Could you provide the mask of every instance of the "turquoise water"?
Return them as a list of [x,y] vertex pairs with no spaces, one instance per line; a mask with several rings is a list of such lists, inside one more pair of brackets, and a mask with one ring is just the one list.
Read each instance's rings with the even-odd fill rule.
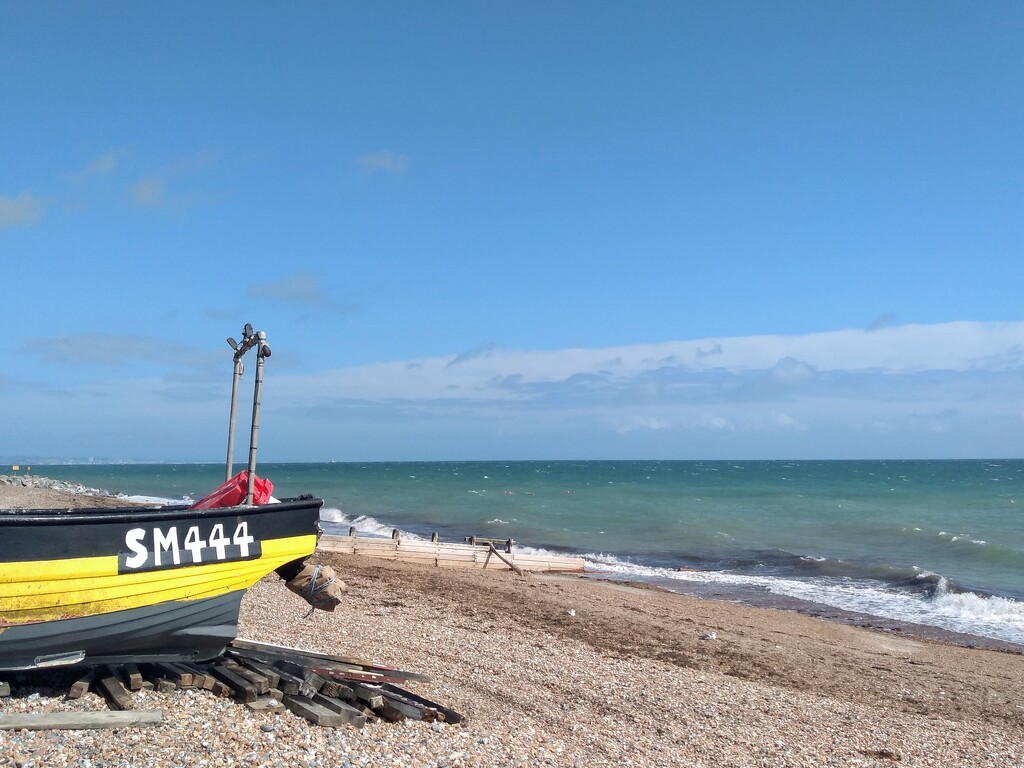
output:
[[[425,537],[436,530],[444,541],[470,535],[511,538],[530,548],[579,553],[586,557],[591,570],[656,582],[684,591],[706,584],[752,590],[822,605],[1024,644],[1024,460],[996,461],[686,462],[660,461],[588,462],[478,462],[262,464],[257,472],[275,482],[277,497],[311,493],[325,499],[325,529],[389,532],[393,526]],[[223,481],[224,467],[212,465],[35,466],[35,473],[129,495],[179,499],[197,499]]]

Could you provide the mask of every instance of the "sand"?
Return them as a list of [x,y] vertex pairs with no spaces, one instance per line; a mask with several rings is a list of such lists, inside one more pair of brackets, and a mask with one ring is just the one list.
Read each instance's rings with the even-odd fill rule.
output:
[[[599,766],[1024,766],[1024,655],[973,648],[831,622],[794,613],[684,597],[651,589],[574,577],[452,570],[339,555],[317,556],[337,569],[350,587],[339,611],[308,616],[305,604],[272,576],[254,586],[244,600],[239,633],[250,638],[362,658],[431,675],[432,681],[410,687],[468,716],[464,725],[376,723],[361,730],[316,728],[288,713],[257,713],[202,693],[140,694],[140,706],[164,709],[168,722],[159,728],[124,732],[114,740],[96,732],[0,733],[0,767],[8,755],[20,765],[145,766],[206,765]],[[11,698],[0,700],[0,713],[102,706],[97,696],[65,702],[60,693],[18,678]],[[41,489],[28,506],[50,506],[54,501]],[[6,486],[0,485],[0,506],[11,506]],[[78,504],[62,494],[58,506]],[[200,727],[202,738],[186,737]]]

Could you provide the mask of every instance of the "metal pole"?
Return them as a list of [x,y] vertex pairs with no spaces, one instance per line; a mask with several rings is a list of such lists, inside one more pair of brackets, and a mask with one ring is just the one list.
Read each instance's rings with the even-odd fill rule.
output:
[[261,330],[258,334],[257,362],[256,369],[249,454],[247,491],[245,504],[250,506],[253,502],[256,458],[258,444],[259,424],[264,358],[270,355],[270,350],[266,343],[266,333]]
[[238,386],[243,374],[243,366],[241,360],[236,356],[234,360],[234,367],[230,405],[229,428],[227,447],[225,478],[225,482],[231,479],[232,474],[233,452],[236,421]]

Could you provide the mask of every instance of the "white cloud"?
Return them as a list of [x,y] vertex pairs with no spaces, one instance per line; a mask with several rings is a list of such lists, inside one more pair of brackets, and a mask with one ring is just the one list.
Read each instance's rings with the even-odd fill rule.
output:
[[[720,388],[723,381],[743,382],[752,376],[789,384],[813,382],[822,388],[846,383],[842,376],[874,377],[943,372],[952,373],[1014,371],[1024,372],[1024,322],[982,323],[958,322],[935,325],[912,325],[872,330],[849,330],[793,336],[760,336],[670,342],[615,348],[526,352],[488,347],[476,353],[369,365],[327,372],[302,380],[302,391],[370,400],[427,399],[513,400],[539,397],[545,387],[579,388],[584,381],[591,391],[629,390],[642,385],[651,391],[651,377],[658,381],[657,393],[677,392],[709,382]],[[710,357],[705,350],[719,349]]]
[[127,364],[147,361],[161,363],[162,367],[207,368],[214,358],[212,352],[177,343],[171,344],[160,338],[128,334],[79,334],[66,336],[27,340],[19,350],[48,363],[62,366],[73,365],[85,365],[97,367],[119,367]]
[[[177,157],[158,170],[143,177],[128,187],[128,194],[131,201],[140,206],[150,208],[181,207],[210,200],[218,197],[201,194],[194,190],[180,191],[180,179],[197,175],[215,165],[220,155],[215,151],[204,150],[190,153]],[[168,192],[173,183],[176,191],[173,195]]]
[[673,426],[670,421],[665,418],[633,414],[617,422],[614,427],[618,433],[623,434],[634,432],[651,432],[669,429]]
[[[389,362],[299,375],[275,372],[265,406],[283,460],[318,460],[327,450],[333,458],[363,458],[367,449],[383,458],[494,456],[521,457],[825,458],[1018,456],[1024,421],[1024,323],[950,323],[802,335],[708,339],[614,348],[531,352],[484,347],[474,353]],[[223,396],[221,356],[186,349],[176,358],[158,340],[144,337],[95,335],[38,340],[22,348],[61,372],[37,393],[40,404],[59,387],[68,391],[69,364],[92,364],[90,385],[75,387],[76,401],[88,396],[96,419],[125,420],[123,404],[146,389],[180,417],[188,403],[213,403]],[[282,301],[322,301],[317,282],[298,272],[275,286]],[[10,387],[0,387],[0,406],[14,408]],[[344,455],[336,455],[340,433],[349,434]],[[123,454],[125,449],[113,445],[106,453]]]
[[785,357],[778,361],[771,371],[771,378],[776,382],[782,384],[791,384],[809,380],[814,378],[817,374],[813,366],[791,357]]
[[123,148],[116,148],[100,154],[83,167],[69,174],[68,177],[73,181],[82,182],[95,177],[106,176],[114,172],[128,155],[128,151]]
[[132,201],[138,205],[145,207],[155,208],[160,206],[164,202],[165,196],[165,184],[164,180],[157,178],[146,178],[138,181],[129,188],[129,195]]
[[409,163],[408,157],[389,151],[384,150],[362,155],[358,159],[358,164],[361,169],[366,172],[384,171],[394,174],[400,174],[407,170]]
[[0,195],[0,229],[32,226],[38,223],[44,216],[48,202],[46,199],[24,192],[16,196],[8,196]]
[[313,308],[320,308],[342,313],[351,311],[355,308],[345,303],[334,300],[321,285],[319,276],[312,272],[300,270],[270,281],[250,284],[248,288],[249,294],[257,298],[267,299],[275,302]]

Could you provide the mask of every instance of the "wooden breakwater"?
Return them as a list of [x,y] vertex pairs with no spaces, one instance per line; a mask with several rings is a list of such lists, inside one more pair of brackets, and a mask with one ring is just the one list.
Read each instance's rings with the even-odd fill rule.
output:
[[360,536],[351,531],[348,536],[323,534],[319,540],[318,551],[360,555],[374,558],[412,562],[440,567],[453,567],[542,572],[584,572],[585,564],[583,558],[550,554],[539,554],[516,551],[510,542],[471,538],[471,543],[455,543],[402,538],[396,535],[391,538]]

